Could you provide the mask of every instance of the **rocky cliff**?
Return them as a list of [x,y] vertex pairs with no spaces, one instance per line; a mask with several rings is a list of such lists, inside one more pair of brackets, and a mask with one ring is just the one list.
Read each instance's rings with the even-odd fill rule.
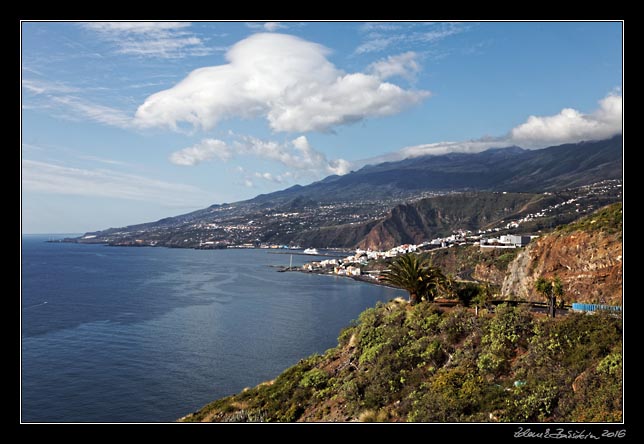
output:
[[488,282],[499,287],[503,284],[508,266],[515,258],[518,251],[513,249],[487,249],[483,250],[477,245],[467,245],[449,248],[433,250],[428,253],[431,261],[433,265],[439,267],[445,274],[452,275],[460,280],[475,280],[484,282]]
[[420,200],[414,203],[399,205],[392,209],[389,215],[373,226],[357,247],[367,249],[381,250],[407,243],[418,243],[440,236],[447,236],[458,229],[473,230],[497,224],[506,219],[517,218],[522,214],[539,209],[556,199],[548,195],[524,193],[479,193],[455,194]]
[[514,296],[520,299],[533,300],[541,300],[534,290],[534,283],[537,278],[558,276],[564,284],[566,303],[576,302],[603,303],[614,305],[621,305],[622,297],[622,275],[623,271],[622,256],[622,203],[606,207],[591,215],[542,237],[527,246],[509,265],[502,287],[502,297],[507,298]]

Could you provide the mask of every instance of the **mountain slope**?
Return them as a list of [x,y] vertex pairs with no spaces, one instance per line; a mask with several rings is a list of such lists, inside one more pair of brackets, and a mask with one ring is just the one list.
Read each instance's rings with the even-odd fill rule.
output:
[[321,202],[357,199],[367,196],[374,198],[397,196],[402,197],[420,193],[424,191],[473,190],[489,190],[534,192],[581,186],[602,180],[622,178],[622,135],[605,140],[560,145],[538,150],[526,150],[516,147],[491,149],[478,153],[454,153],[442,155],[429,155],[375,165],[369,165],[343,176],[330,176],[320,181],[304,187],[298,186],[257,197],[250,202],[279,202],[299,196]]
[[[366,223],[335,226],[303,231],[295,237],[296,242],[321,248],[330,247],[358,248],[377,250],[386,250],[398,245],[407,244],[418,244],[439,237],[446,237],[459,230],[475,232],[480,229],[484,230],[506,225],[510,222],[538,213],[542,215],[514,230],[524,233],[536,232],[540,229],[570,222],[580,217],[586,212],[619,200],[621,195],[618,186],[610,193],[603,195],[597,195],[597,189],[601,190],[603,186],[594,186],[543,194],[500,192],[477,192],[455,193],[418,200],[412,203],[397,205],[383,218]],[[563,202],[571,202],[567,207]]]
[[395,207],[388,216],[374,226],[358,245],[360,248],[380,250],[407,243],[416,244],[440,236],[449,236],[455,229],[476,230],[509,218],[518,218],[519,214],[534,211],[552,198],[538,194],[518,193],[464,193],[425,199],[416,202]]
[[[589,184],[608,179],[620,179],[622,174],[622,136],[616,136],[607,140],[564,145],[531,151],[515,147],[489,150],[474,154],[455,153],[438,156],[426,156],[368,166],[343,176],[330,176],[318,182],[305,186],[297,185],[282,191],[258,196],[250,200],[229,204],[215,205],[186,214],[153,222],[87,233],[82,238],[67,240],[75,242],[107,243],[117,245],[152,245],[193,248],[208,245],[216,247],[244,244],[293,244],[322,247],[343,247],[387,245],[416,241],[457,228],[475,228],[486,221],[484,216],[479,220],[466,220],[471,216],[454,214],[452,218],[443,218],[441,211],[430,204],[414,207],[398,208],[398,204],[456,191],[481,190],[486,191],[539,192]],[[464,204],[471,212],[482,210],[474,205]],[[503,217],[500,212],[488,217]],[[456,222],[462,226],[448,226]]]
[[540,150],[526,152],[520,159],[521,164],[504,163],[500,168],[508,168],[511,178],[496,184],[494,189],[505,189],[512,191],[551,190],[564,187],[577,187],[593,182],[592,178],[621,178],[623,169],[622,160],[622,151],[623,139],[621,135],[605,140],[562,145]]

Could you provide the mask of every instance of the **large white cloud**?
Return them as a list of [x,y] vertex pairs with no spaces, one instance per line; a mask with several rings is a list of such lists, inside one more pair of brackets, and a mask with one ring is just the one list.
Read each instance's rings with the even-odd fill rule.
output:
[[541,147],[548,145],[576,142],[583,140],[599,140],[620,133],[622,129],[622,95],[610,94],[599,102],[600,106],[596,111],[590,114],[584,114],[572,108],[566,108],[556,115],[542,117],[530,116],[527,121],[511,130],[510,139],[515,143],[527,148]]
[[197,69],[172,88],[157,93],[147,98],[137,111],[135,121],[142,127],[168,127],[177,130],[182,123],[206,130],[212,128],[223,119],[231,117],[250,118],[264,116],[273,130],[290,132],[329,131],[335,126],[358,121],[368,117],[392,115],[430,96],[428,91],[405,90],[394,84],[382,81],[378,75],[359,73],[345,73],[335,67],[326,57],[329,52],[324,46],[289,35],[270,33],[257,33],[235,44],[226,54],[227,64]]

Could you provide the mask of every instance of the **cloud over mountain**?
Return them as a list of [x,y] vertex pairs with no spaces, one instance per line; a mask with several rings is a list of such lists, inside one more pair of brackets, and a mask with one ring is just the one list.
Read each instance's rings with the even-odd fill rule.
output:
[[556,115],[550,116],[530,116],[526,122],[512,129],[509,136],[513,142],[527,148],[540,147],[549,144],[577,142],[583,140],[596,140],[606,138],[622,132],[622,95],[610,94],[599,102],[599,108],[588,115],[571,108],[566,108]]
[[622,133],[622,95],[617,93],[611,93],[599,101],[599,107],[595,111],[586,114],[571,108],[566,108],[551,116],[531,116],[523,123],[510,130],[506,135],[495,137],[487,137],[473,140],[457,141],[446,141],[405,147],[395,152],[353,163],[352,167],[356,168],[363,165],[426,155],[439,155],[453,152],[468,153],[475,153],[496,147],[504,147],[516,145],[528,149],[538,149],[554,145],[584,141],[600,140]]

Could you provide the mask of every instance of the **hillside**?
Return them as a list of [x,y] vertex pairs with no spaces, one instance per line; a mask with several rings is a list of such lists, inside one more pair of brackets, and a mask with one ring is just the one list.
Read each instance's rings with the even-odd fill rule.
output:
[[[622,419],[622,319],[599,313],[593,316],[571,312],[553,319],[533,312],[525,305],[513,307],[502,304],[492,311],[477,311],[459,306],[449,309],[427,302],[412,306],[401,298],[364,311],[355,323],[340,334],[337,347],[300,361],[275,379],[233,396],[218,400],[181,419],[187,421],[249,422],[258,421],[410,421],[433,422],[614,422]],[[593,302],[621,304],[622,203],[603,208],[570,224],[562,225],[522,249],[504,250],[481,250],[478,246],[466,245],[429,251],[433,265],[441,267],[446,274],[492,283],[503,291],[496,296],[506,299],[542,300],[533,291],[535,278],[559,276],[564,284],[565,302]]]
[[[597,185],[546,193],[476,192],[456,193],[422,199],[410,203],[397,205],[381,219],[359,224],[348,224],[304,231],[294,238],[297,242],[318,247],[336,247],[384,250],[403,244],[418,244],[437,237],[446,237],[459,230],[477,231],[501,227],[530,215],[541,214],[513,230],[504,229],[504,232],[536,233],[540,230],[574,221],[588,212],[621,199],[621,185],[614,189],[601,185]],[[573,200],[575,205],[564,205]]]
[[558,275],[564,285],[564,300],[567,305],[576,302],[622,305],[622,203],[616,203],[601,209],[572,223],[559,226],[549,233],[542,235],[524,248],[507,250],[481,249],[476,245],[464,245],[429,252],[433,264],[460,279],[488,282],[497,288],[497,299],[508,300],[544,301],[534,290],[534,282],[540,277],[553,278]]
[[384,250],[406,243],[416,244],[440,236],[447,236],[456,230],[475,230],[488,228],[506,220],[518,219],[522,215],[538,211],[557,199],[549,195],[522,193],[496,193],[466,193],[425,199],[409,204],[396,206],[389,215],[376,224],[359,243],[358,247],[365,249]]
[[229,397],[218,400],[185,417],[181,421],[229,422],[360,421],[479,422],[561,422],[620,421],[622,417],[622,327],[620,319],[603,315],[591,316],[575,314],[553,319],[535,315],[522,308],[500,306],[495,313],[478,316],[464,308],[442,311],[432,304],[424,303],[412,306],[400,299],[363,311],[358,322],[341,333],[337,347],[302,360],[273,380]]
[[530,244],[510,263],[502,287],[501,298],[515,297],[520,299],[531,300],[538,297],[533,290],[534,281],[540,276],[551,277],[558,276],[564,284],[566,302],[580,302],[621,305],[622,301],[622,275],[623,271],[622,256],[622,224],[623,212],[621,202],[602,209],[571,224],[563,226]]
[[[367,166],[343,176],[331,176],[307,186],[298,185],[241,202],[212,205],[204,209],[154,222],[90,232],[79,238],[65,240],[70,242],[103,243],[114,245],[161,246],[185,248],[222,248],[244,244],[297,245],[323,247],[385,246],[397,242],[407,242],[460,227],[448,227],[454,221],[469,228],[505,214],[494,207],[479,220],[471,219],[481,208],[467,204],[473,214],[452,212],[444,217],[437,203],[444,203],[450,209],[449,199],[417,203],[421,199],[472,191],[544,194],[542,192],[565,193],[573,188],[581,192],[584,186],[609,180],[620,180],[622,175],[622,136],[617,136],[607,140],[569,144],[531,151],[514,147],[489,150],[475,154],[456,153],[434,156],[425,156]],[[613,201],[621,196],[611,195]]]

